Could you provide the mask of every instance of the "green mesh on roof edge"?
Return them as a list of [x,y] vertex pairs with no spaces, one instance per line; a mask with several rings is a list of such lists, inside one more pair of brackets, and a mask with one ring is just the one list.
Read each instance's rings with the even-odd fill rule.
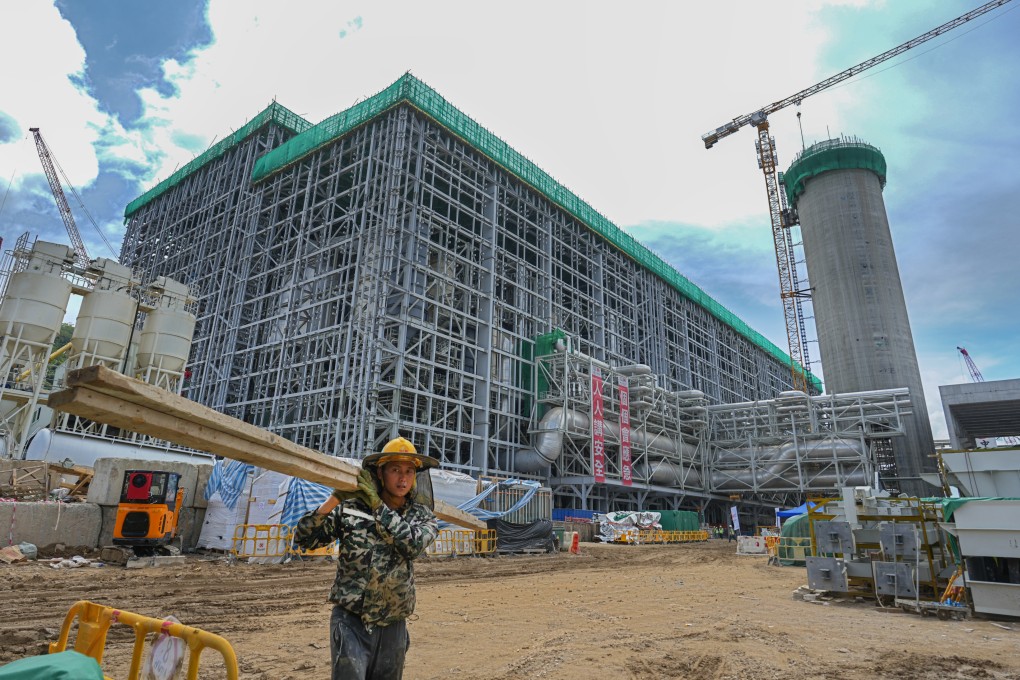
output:
[[[720,304],[646,247],[638,242],[503,141],[456,108],[430,87],[410,74],[406,74],[383,91],[323,121],[259,158],[254,165],[252,180],[257,183],[293,164],[336,139],[393,107],[405,102],[429,117],[548,199],[571,214],[644,267],[660,277],[681,293],[784,365],[790,366],[792,360],[788,355]],[[815,388],[821,391],[821,381],[808,371],[807,378]]]
[[810,178],[831,170],[844,169],[863,169],[872,171],[879,177],[880,185],[885,188],[887,167],[884,157],[878,148],[855,139],[833,139],[814,144],[802,152],[792,163],[784,176],[788,205],[795,207],[797,199],[804,191],[806,181]]
[[273,102],[244,126],[214,145],[151,189],[128,204],[125,210],[125,220],[147,204],[174,187],[187,177],[240,143],[270,121],[297,133],[307,130],[312,124],[278,103]]

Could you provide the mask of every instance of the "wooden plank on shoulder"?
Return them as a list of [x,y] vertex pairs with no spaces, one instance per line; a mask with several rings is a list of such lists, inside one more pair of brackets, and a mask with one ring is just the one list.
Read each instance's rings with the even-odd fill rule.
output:
[[66,383],[67,387],[84,387],[93,391],[115,396],[125,401],[141,405],[153,410],[174,415],[183,419],[209,428],[228,432],[238,438],[285,451],[300,457],[323,456],[320,452],[304,447],[265,429],[219,412],[179,395],[117,372],[104,366],[96,365],[72,371],[67,376]]
[[[177,412],[164,412],[145,403],[147,399],[137,392],[133,393],[134,400],[130,401],[108,391],[97,391],[83,385],[50,394],[50,403],[52,408],[129,431],[144,434],[260,467],[344,490],[356,490],[359,469],[339,459],[299,445],[267,432],[273,437],[262,442],[241,437],[230,426],[232,421],[245,429],[255,427],[173,394],[190,405],[185,418],[183,406],[178,403]],[[472,515],[438,500],[435,509],[437,517],[448,522],[485,530],[485,523]],[[214,418],[206,411],[211,411],[219,417]],[[212,427],[212,422],[225,428]]]

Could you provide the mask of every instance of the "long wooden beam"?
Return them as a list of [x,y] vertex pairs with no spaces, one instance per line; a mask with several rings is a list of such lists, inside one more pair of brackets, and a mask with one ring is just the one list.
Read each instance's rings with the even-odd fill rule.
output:
[[[67,381],[68,389],[50,394],[49,404],[51,408],[130,431],[148,435],[264,468],[344,490],[356,490],[359,469],[339,459],[299,445],[275,434],[221,413],[177,395],[99,366],[70,372]],[[468,513],[437,499],[435,509],[437,517],[450,523],[476,529],[486,529],[485,522]]]

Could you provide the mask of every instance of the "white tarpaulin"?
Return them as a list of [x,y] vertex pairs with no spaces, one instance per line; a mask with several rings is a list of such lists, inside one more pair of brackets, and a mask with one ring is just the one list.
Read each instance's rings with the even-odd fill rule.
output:
[[661,513],[655,512],[642,512],[622,511],[605,514],[599,517],[599,537],[601,541],[610,542],[621,540],[625,535],[645,530],[661,529],[660,523]]

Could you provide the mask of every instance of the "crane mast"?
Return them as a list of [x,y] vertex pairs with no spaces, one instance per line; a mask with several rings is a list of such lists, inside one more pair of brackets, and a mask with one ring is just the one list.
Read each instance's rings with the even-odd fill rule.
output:
[[36,127],[29,130],[33,133],[38,154],[58,208],[73,246],[76,264],[82,267],[87,267],[91,259],[78,230],[67,200],[60,183],[52,156],[42,136],[40,128]]
[[769,208],[789,350],[792,382],[795,389],[807,391],[807,370],[808,358],[802,300],[810,296],[808,291],[800,289],[796,269],[793,242],[788,229],[798,223],[794,212],[784,209],[779,179],[776,168],[778,163],[774,138],[769,133],[768,116],[792,104],[799,104],[806,98],[842,82],[999,7],[1012,0],[992,0],[979,7],[889,50],[849,68],[781,100],[776,101],[751,113],[740,116],[701,136],[707,150],[712,148],[716,142],[736,132],[747,124],[757,130],[756,149],[759,167],[764,175],[769,204]]

